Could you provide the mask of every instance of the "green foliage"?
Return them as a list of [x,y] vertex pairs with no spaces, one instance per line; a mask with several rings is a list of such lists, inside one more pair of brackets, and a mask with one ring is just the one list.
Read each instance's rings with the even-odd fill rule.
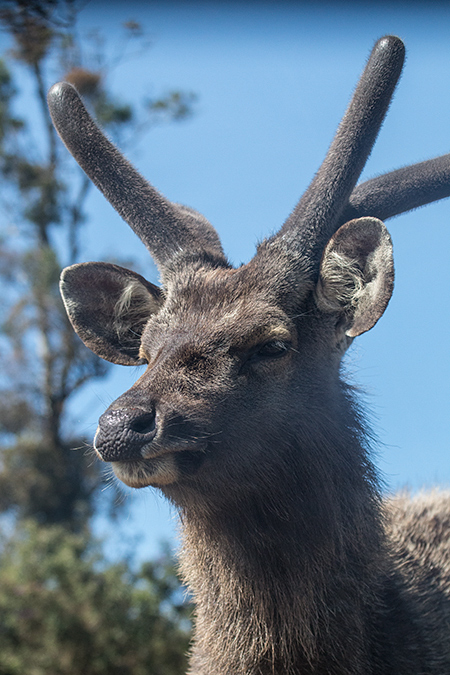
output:
[[4,366],[0,390],[1,469],[0,474],[0,511],[13,509],[18,517],[34,517],[41,523],[65,522],[74,529],[80,528],[92,512],[92,501],[99,487],[98,466],[86,452],[86,441],[62,433],[64,408],[70,396],[87,381],[106,372],[106,366],[84,347],[74,333],[67,319],[59,296],[58,285],[60,267],[55,248],[43,245],[34,250],[12,251],[0,247],[1,276],[7,283],[8,293],[2,300],[1,348]]
[[29,522],[12,539],[4,542],[0,556],[0,674],[5,675],[82,675],[180,675],[185,672],[190,626],[187,607],[176,602],[179,589],[170,559],[164,558],[137,572],[133,571],[129,563],[104,565],[97,547],[85,534],[70,535],[61,527],[38,528]]
[[[79,261],[84,228],[89,219],[85,203],[92,183],[71,163],[49,119],[45,98],[56,71],[78,88],[93,113],[112,136],[135,138],[152,122],[183,119],[191,112],[192,96],[177,92],[145,101],[146,117],[141,119],[134,108],[114,98],[107,86],[108,63],[102,58],[102,42],[97,33],[94,51],[76,29],[77,0],[6,0],[0,3],[0,24],[13,42],[13,48],[0,61],[0,201],[3,213],[0,225],[0,361],[0,511],[13,516],[14,532],[10,538],[0,536],[0,675],[180,675],[185,672],[190,623],[173,564],[167,556],[136,571],[129,562],[111,565],[103,561],[99,546],[90,538],[88,526],[101,486],[98,465],[87,443],[68,422],[67,409],[73,394],[94,378],[105,376],[109,366],[86,349],[72,330],[61,301],[58,286],[60,267]],[[19,109],[19,95],[23,72],[34,83],[35,99]],[[125,26],[127,40],[143,40],[140,24],[130,20]],[[97,56],[85,62],[80,56],[92,53]]]
[[[79,261],[87,217],[86,200],[92,185],[86,176],[71,163],[50,121],[45,94],[54,81],[55,73],[76,86],[99,121],[112,137],[137,139],[145,127],[154,122],[183,119],[191,112],[192,96],[179,91],[145,101],[145,118],[128,104],[117,100],[108,89],[107,78],[111,65],[104,56],[108,51],[100,32],[90,31],[90,37],[81,37],[77,27],[77,13],[84,3],[76,0],[8,0],[0,4],[0,25],[14,44],[0,62],[0,197],[3,209],[0,239],[0,283],[9,290],[0,298],[0,358],[4,366],[0,375],[0,511],[12,510],[19,518],[33,517],[42,523],[64,522],[75,531],[82,528],[92,513],[94,501],[101,485],[98,466],[85,452],[71,449],[86,447],[86,442],[75,432],[68,433],[67,411],[71,396],[89,381],[107,375],[109,364],[101,361],[84,347],[69,324],[58,290],[60,268]],[[143,29],[135,20],[124,24],[124,44],[145,44]],[[19,87],[24,71],[34,84],[34,100],[19,109]]]
[[40,443],[37,437],[18,439],[14,445],[4,448],[2,456],[3,470],[0,474],[0,510],[5,511],[13,509],[20,518],[34,518],[39,524],[66,523],[76,531],[80,530],[92,514],[91,501],[98,488],[98,474],[92,450],[86,455],[86,444],[81,440],[75,446],[76,440],[71,438],[70,443]]
[[163,98],[149,100],[147,104],[149,111],[162,117],[166,116],[171,119],[178,120],[184,119],[192,114],[192,107],[196,100],[196,95],[191,92],[171,91]]
[[14,132],[22,128],[22,122],[11,114],[10,103],[15,93],[12,84],[11,76],[3,60],[0,60],[0,152],[2,156],[3,145],[5,137]]

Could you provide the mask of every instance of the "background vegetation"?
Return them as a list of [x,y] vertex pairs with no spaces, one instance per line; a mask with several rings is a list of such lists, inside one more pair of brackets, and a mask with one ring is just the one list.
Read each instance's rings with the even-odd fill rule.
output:
[[132,673],[172,674],[184,672],[190,625],[172,562],[168,555],[135,571],[132,559],[119,565],[103,559],[99,544],[91,537],[90,522],[97,508],[108,506],[110,517],[120,517],[114,489],[102,493],[103,478],[87,442],[69,423],[68,406],[73,395],[92,379],[106,377],[109,367],[86,349],[74,333],[66,317],[58,291],[60,268],[82,259],[82,235],[90,220],[86,200],[92,184],[72,163],[54,131],[47,112],[46,93],[51,84],[62,79],[73,82],[108,135],[124,144],[137,141],[151,124],[184,119],[192,112],[193,95],[178,90],[161,97],[146,97],[139,111],[113,97],[108,89],[108,74],[119,58],[149,47],[140,25],[131,20],[123,26],[123,42],[112,50],[99,32],[92,30],[88,36],[80,35],[76,21],[81,7],[75,0],[0,1],[0,24],[10,48],[0,59],[0,159],[2,220],[0,234],[0,278],[2,286],[0,313],[0,501],[2,532],[0,543],[0,674],[9,675]]

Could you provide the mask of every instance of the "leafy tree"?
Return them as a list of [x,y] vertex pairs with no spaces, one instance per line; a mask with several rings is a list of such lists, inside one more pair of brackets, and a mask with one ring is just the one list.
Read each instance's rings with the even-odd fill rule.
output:
[[190,626],[187,607],[182,605],[178,585],[170,559],[165,557],[134,572],[129,562],[107,566],[103,563],[98,548],[82,535],[69,533],[61,526],[38,527],[32,521],[19,529],[12,539],[4,541],[0,555],[0,674],[5,675],[46,675],[51,672],[60,675],[179,675],[185,672]]
[[[77,27],[78,5],[74,0],[20,0],[0,2],[0,23],[14,45],[0,63],[0,172],[2,180],[2,232],[0,236],[0,278],[5,288],[0,302],[0,357],[3,367],[0,377],[0,511],[14,510],[18,517],[32,517],[42,524],[64,523],[76,532],[85,525],[91,513],[99,484],[97,464],[80,448],[86,447],[85,439],[67,433],[67,407],[71,397],[90,380],[107,375],[107,365],[84,348],[69,325],[58,292],[59,268],[79,260],[81,233],[87,219],[86,199],[92,183],[69,160],[56,135],[47,113],[46,90],[58,79],[66,79],[76,86],[99,121],[113,138],[132,139],[151,123],[185,118],[192,110],[192,95],[177,91],[146,101],[145,114],[114,98],[107,87],[107,75],[110,64],[104,57],[106,51],[100,33],[91,33],[90,39],[80,39]],[[145,37],[138,23],[131,21],[124,26],[124,43],[145,46]],[[19,85],[24,75],[34,84],[34,100],[20,109]]]
[[[143,113],[114,98],[106,86],[109,67],[100,33],[80,41],[77,25],[78,8],[75,0],[0,0],[0,21],[14,48],[0,60],[0,201],[3,218],[0,224],[0,277],[2,285],[0,313],[0,511],[14,513],[12,537],[0,539],[0,674],[115,675],[178,675],[185,672],[190,623],[172,563],[167,556],[136,571],[130,561],[118,565],[104,562],[99,546],[93,542],[87,526],[99,485],[97,464],[81,449],[87,447],[85,440],[67,432],[67,408],[71,398],[89,380],[107,375],[107,366],[83,347],[68,323],[58,292],[59,268],[79,260],[83,229],[88,221],[86,200],[91,184],[69,159],[58,141],[48,116],[45,98],[48,87],[58,79],[67,79],[77,87],[96,118],[120,144],[137,138],[151,124],[184,118],[191,113],[193,96],[177,91],[147,101]],[[138,23],[129,21],[124,28],[125,41],[145,48],[145,38]],[[29,92],[24,107],[19,84],[32,82],[34,92],[31,104]]]

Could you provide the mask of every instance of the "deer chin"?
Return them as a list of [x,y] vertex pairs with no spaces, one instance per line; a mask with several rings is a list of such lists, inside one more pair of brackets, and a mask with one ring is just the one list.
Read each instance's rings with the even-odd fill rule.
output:
[[178,482],[182,479],[197,472],[203,462],[205,455],[204,450],[185,450],[166,453],[150,459],[110,462],[117,478],[130,487],[139,488],[150,486],[155,487],[162,487]]
[[114,472],[117,478],[130,487],[135,488],[140,488],[150,486],[157,487],[171,484],[178,481],[180,477],[180,472],[177,466],[174,455],[164,455],[153,459],[129,461],[116,461],[111,463]]

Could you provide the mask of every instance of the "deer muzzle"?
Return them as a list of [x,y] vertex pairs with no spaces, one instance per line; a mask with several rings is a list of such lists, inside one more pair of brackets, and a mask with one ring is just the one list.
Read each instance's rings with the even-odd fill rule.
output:
[[156,410],[147,411],[137,408],[121,408],[108,410],[100,417],[99,424],[94,441],[94,448],[103,461],[108,462],[138,460],[149,454],[149,447],[157,433]]

